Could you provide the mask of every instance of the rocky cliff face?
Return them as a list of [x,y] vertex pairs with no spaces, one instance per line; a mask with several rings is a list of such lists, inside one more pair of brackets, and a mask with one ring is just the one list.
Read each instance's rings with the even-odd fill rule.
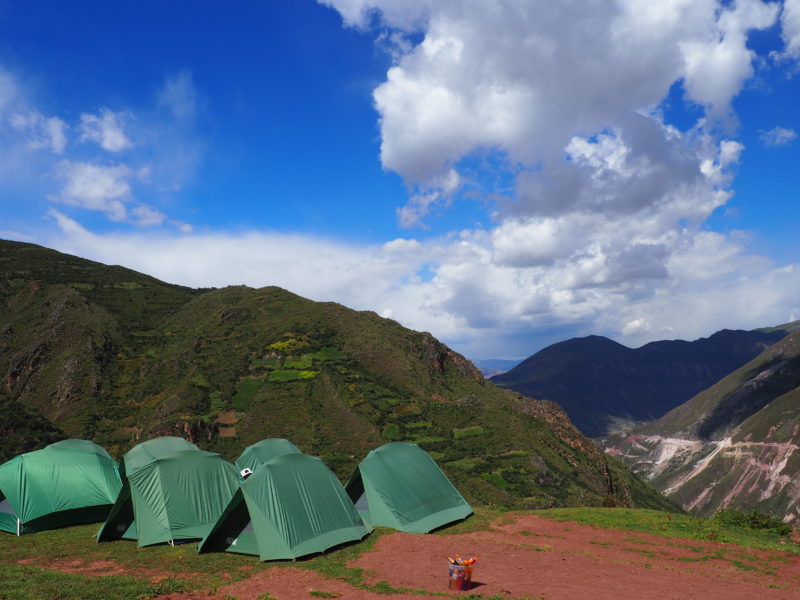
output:
[[602,439],[608,453],[618,457],[633,470],[644,477],[687,510],[703,516],[712,514],[722,508],[757,509],[792,522],[800,517],[800,332],[796,332],[768,349],[755,359],[698,396],[659,419],[627,433]]
[[85,409],[100,394],[104,370],[111,360],[115,343],[119,338],[119,332],[114,319],[107,311],[89,301],[72,288],[60,285],[44,286],[33,281],[8,298],[0,335],[0,358],[6,366],[3,375],[2,395],[42,414],[52,421],[63,422],[69,429],[73,426],[82,427],[87,416]]

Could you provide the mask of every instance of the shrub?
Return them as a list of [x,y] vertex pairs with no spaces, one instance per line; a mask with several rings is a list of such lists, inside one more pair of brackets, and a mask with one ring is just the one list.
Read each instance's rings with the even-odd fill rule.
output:
[[462,429],[453,429],[453,438],[457,440],[469,437],[483,435],[485,432],[482,426],[475,426]]
[[498,488],[506,490],[513,487],[511,484],[504,479],[499,474],[493,473],[481,473],[480,476],[491,484]]
[[479,463],[479,461],[471,458],[464,458],[456,460],[446,463],[448,467],[451,467],[459,469],[468,471],[474,469]]
[[290,357],[285,360],[283,365],[285,369],[296,369],[300,370],[309,369],[312,365],[312,355],[308,354],[299,357]]
[[237,392],[232,399],[232,405],[236,410],[245,411],[249,408],[250,403],[260,389],[263,382],[263,378],[245,378],[239,382]]
[[319,371],[286,369],[280,369],[272,371],[267,378],[271,382],[288,382],[307,379],[311,379],[317,376],[318,372]]
[[399,427],[397,424],[392,423],[387,425],[383,430],[382,434],[383,438],[392,441],[396,441],[401,440],[403,436]]
[[434,436],[423,436],[417,437],[413,439],[413,443],[419,445],[436,444],[449,441],[447,438],[433,435]]
[[[399,417],[420,415],[422,411],[421,407],[417,403],[411,402],[397,406],[394,411],[394,414]],[[384,399],[390,402],[393,399]]]
[[713,518],[722,525],[749,529],[772,530],[782,536],[788,535],[791,531],[791,527],[780,520],[759,512],[755,509],[751,512],[743,512],[730,509],[722,509]]
[[227,405],[220,391],[214,391],[209,394],[210,406],[211,411],[221,411],[225,409]]
[[314,359],[322,361],[329,361],[342,360],[348,357],[347,355],[334,348],[326,347],[317,352],[313,355]]
[[251,359],[250,364],[251,368],[255,368],[276,369],[280,368],[282,364],[282,360],[280,357],[276,357],[269,357],[255,358]]

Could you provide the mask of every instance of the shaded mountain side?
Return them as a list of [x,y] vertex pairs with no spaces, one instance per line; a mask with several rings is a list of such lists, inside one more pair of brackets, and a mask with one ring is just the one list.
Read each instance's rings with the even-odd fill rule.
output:
[[52,443],[65,439],[66,435],[40,414],[27,409],[17,402],[8,398],[0,398],[0,441],[0,463],[24,452],[40,449]]
[[653,342],[635,350],[601,336],[576,338],[552,345],[530,357],[508,372],[491,378],[497,385],[532,397],[552,400],[564,408],[577,427],[590,438],[605,435],[632,423],[656,419],[716,382],[785,336],[797,323],[769,330],[743,331],[724,330],[692,342],[678,340]]
[[[509,506],[618,505],[676,509],[674,505],[638,479],[573,427],[563,411],[552,403],[527,399],[489,384],[470,362],[426,333],[415,332],[370,312],[357,312],[337,304],[313,302],[276,287],[193,290],[172,286],[126,269],[108,267],[26,244],[0,243],[0,368],[4,369],[0,400],[22,406],[27,413],[46,416],[54,429],[47,434],[91,438],[118,456],[140,440],[159,435],[179,435],[232,459],[246,446],[265,437],[287,437],[305,451],[323,457],[341,478],[347,477],[369,449],[392,439],[416,442],[432,455],[471,501]],[[43,425],[31,415],[31,430]],[[42,441],[32,436],[32,446]]]
[[60,284],[48,285],[33,281],[20,286],[16,294],[4,294],[6,300],[0,330],[0,355],[7,365],[2,386],[4,395],[21,403],[70,431],[82,431],[91,415],[90,398],[97,397],[101,390],[106,368],[113,359],[113,348],[121,346],[124,339],[115,319],[108,311],[86,299],[81,293],[68,286]]
[[712,514],[721,508],[754,509],[791,521],[800,517],[800,360],[800,331],[791,334],[713,386],[657,420],[635,428],[626,434],[610,436],[602,440],[607,452],[616,456],[685,508],[700,515]]

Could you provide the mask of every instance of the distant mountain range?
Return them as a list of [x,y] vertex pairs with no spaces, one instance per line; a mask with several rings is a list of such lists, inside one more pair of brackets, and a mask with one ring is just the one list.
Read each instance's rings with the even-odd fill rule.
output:
[[608,452],[618,457],[685,508],[699,515],[711,515],[721,508],[754,509],[797,523],[800,514],[800,330],[786,337],[716,384],[660,418],[623,434],[611,436],[603,440]]
[[157,435],[178,435],[232,459],[246,446],[265,437],[286,437],[307,452],[321,457],[342,477],[347,477],[369,450],[389,440],[409,440],[428,450],[470,501],[516,507],[611,504],[676,510],[675,505],[641,481],[574,428],[557,404],[525,398],[490,384],[471,363],[428,334],[412,331],[370,312],[356,312],[338,304],[313,302],[276,287],[195,289],[172,285],[121,267],[107,266],[26,243],[0,242],[0,461],[64,436],[93,439],[117,456],[139,441]]
[[800,326],[800,321],[783,326],[755,331],[725,330],[691,342],[678,340],[652,342],[638,349],[630,349],[605,337],[593,336],[572,339],[552,345],[538,352],[507,372],[490,378],[495,384],[530,397],[554,401],[565,410],[574,424],[587,436],[598,437],[629,427],[636,423],[656,419],[712,385]]
[[474,363],[485,377],[489,378],[506,372],[513,368],[520,363],[520,360],[496,359],[483,359],[479,360],[473,360]]

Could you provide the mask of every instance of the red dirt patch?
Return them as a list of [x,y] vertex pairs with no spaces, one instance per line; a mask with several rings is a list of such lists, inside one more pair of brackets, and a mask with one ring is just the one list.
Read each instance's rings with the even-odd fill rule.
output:
[[[800,557],[776,551],[751,550],[716,542],[701,542],[550,520],[527,514],[506,516],[483,531],[459,534],[432,535],[384,534],[370,551],[353,560],[349,566],[364,569],[367,584],[384,581],[393,587],[410,589],[418,593],[384,595],[355,588],[349,584],[295,566],[241,565],[240,571],[249,572],[247,579],[223,585],[216,590],[169,594],[163,600],[255,600],[266,593],[277,600],[311,600],[313,590],[346,600],[434,600],[443,593],[452,598],[474,595],[555,600],[590,598],[594,600],[670,600],[674,599],[731,600],[800,600]],[[137,571],[111,560],[72,559],[42,564],[32,558],[18,562],[89,576],[128,574],[159,580],[166,577],[165,573]],[[476,586],[466,594],[447,589],[447,557],[457,552],[464,556],[478,555],[473,577]],[[189,581],[200,574],[171,572],[168,576]],[[219,573],[225,580],[231,573]]]
[[236,427],[219,427],[218,432],[220,437],[224,438],[235,437],[237,436],[237,432]]
[[66,561],[62,564],[50,565],[59,570],[93,576],[120,575],[126,573],[126,568],[116,562],[109,560],[96,560],[85,562],[76,559],[71,561]]
[[[79,574],[90,577],[99,577],[117,575],[130,575],[140,577],[149,578],[151,583],[157,583],[166,579],[193,579],[197,577],[197,573],[177,573],[173,572],[167,573],[155,570],[132,569],[121,563],[110,560],[92,560],[76,559],[42,562],[36,559],[22,559],[17,564],[32,565],[67,573]],[[230,573],[221,575],[226,579],[231,578]]]
[[84,575],[92,577],[97,577],[113,575],[122,575],[129,574],[130,570],[123,565],[114,561],[108,560],[90,560],[76,559],[57,561],[50,561],[46,563],[39,563],[34,559],[26,559],[18,561],[19,564],[34,565],[63,572]]
[[[240,600],[256,600],[258,596],[266,592],[278,600],[310,600],[312,591],[324,592],[331,595],[326,597],[337,597],[343,600],[381,600],[406,598],[406,595],[393,595],[380,594],[355,588],[345,582],[327,578],[314,572],[294,567],[272,567],[243,581],[228,585],[218,589],[219,594],[232,596]],[[433,596],[414,594],[412,597],[418,600],[441,600],[440,596]]]
[[[542,597],[548,600],[583,598],[604,599],[638,599],[693,598],[735,600],[800,598],[800,559],[776,552],[744,550],[736,546],[672,539],[620,530],[609,530],[572,523],[562,523],[525,514],[508,525],[496,526],[484,532],[442,536],[419,536],[397,533],[382,536],[372,551],[355,560],[351,566],[370,570],[369,583],[384,580],[393,586],[439,592],[447,591],[447,556],[458,552],[464,556],[477,555],[479,560],[474,568],[472,593],[488,596]],[[402,566],[397,565],[397,557],[402,557]]]
[[215,422],[222,425],[232,425],[238,422],[237,416],[235,411],[229,411],[220,413]]
[[745,549],[726,544],[667,538],[647,534],[553,521],[530,515],[514,516],[481,532],[449,535],[415,535],[395,533],[382,536],[372,550],[352,562],[350,566],[365,569],[369,584],[385,581],[394,587],[412,589],[418,593],[384,595],[357,589],[344,582],[328,579],[314,572],[294,567],[271,567],[244,580],[219,588],[216,595],[171,595],[167,600],[218,600],[227,596],[243,600],[255,600],[265,592],[277,600],[310,600],[312,589],[349,600],[384,600],[388,598],[433,600],[437,597],[423,592],[448,593],[455,598],[465,594],[447,590],[447,556],[458,552],[464,556],[475,555],[479,557],[473,576],[475,587],[467,593],[492,596],[554,600],[572,600],[576,598],[656,600],[682,599],[727,600],[787,600],[800,598],[800,558],[779,552]]

